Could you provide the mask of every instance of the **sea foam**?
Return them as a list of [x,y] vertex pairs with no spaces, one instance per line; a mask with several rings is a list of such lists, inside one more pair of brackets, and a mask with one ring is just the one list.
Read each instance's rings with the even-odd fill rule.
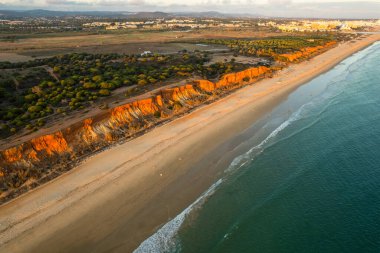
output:
[[299,120],[300,119],[303,112],[306,107],[312,104],[311,102],[303,105],[300,109],[295,112],[285,121],[281,124],[275,129],[262,141],[257,145],[248,150],[247,152],[234,158],[230,165],[225,171],[226,172],[230,172],[239,168],[240,168],[255,157],[262,152],[266,144],[270,142],[273,139],[281,132],[295,121]]
[[192,211],[198,208],[212,195],[223,180],[221,178],[215,183],[194,202],[188,207],[173,219],[171,220],[162,227],[154,234],[141,243],[139,247],[133,253],[153,253],[172,252],[177,251],[180,246],[176,237],[178,232],[186,218]]

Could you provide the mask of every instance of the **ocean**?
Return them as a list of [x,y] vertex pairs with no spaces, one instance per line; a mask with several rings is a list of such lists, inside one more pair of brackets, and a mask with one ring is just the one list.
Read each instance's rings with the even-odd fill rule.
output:
[[214,252],[292,252],[380,252],[380,43],[379,42],[351,56],[330,70],[297,89],[285,100],[265,117],[254,124],[241,135],[241,142],[234,147],[236,156],[228,167],[222,169],[222,177],[191,205],[180,214],[162,227],[153,235],[145,240],[135,252],[180,252],[191,253]]

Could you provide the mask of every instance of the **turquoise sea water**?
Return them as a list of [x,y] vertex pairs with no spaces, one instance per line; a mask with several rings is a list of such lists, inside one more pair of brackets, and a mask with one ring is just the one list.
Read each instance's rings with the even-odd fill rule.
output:
[[376,43],[370,47],[348,58],[331,70],[301,87],[296,91],[267,117],[256,123],[242,135],[244,140],[234,148],[238,154],[217,182],[194,203],[143,243],[136,251],[171,252],[261,252],[380,252],[380,43]]

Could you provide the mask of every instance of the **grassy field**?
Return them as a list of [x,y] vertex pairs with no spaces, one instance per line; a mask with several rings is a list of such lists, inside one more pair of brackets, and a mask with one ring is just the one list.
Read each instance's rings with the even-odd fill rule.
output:
[[33,60],[33,57],[26,55],[22,55],[17,53],[9,52],[11,53],[6,53],[0,52],[0,61],[8,61],[13,63],[16,62],[22,62],[26,61]]
[[[202,39],[215,38],[256,38],[279,35],[275,33],[258,32],[251,29],[230,30],[222,29],[209,29],[205,30],[177,31],[120,31],[109,33],[95,34],[91,34],[83,32],[74,33],[28,34],[19,34],[15,35],[11,38],[7,35],[0,35],[0,51],[3,53],[14,53],[22,56],[37,57],[47,57],[62,54],[75,52],[100,53],[123,53],[127,54],[136,53],[140,53],[147,50],[157,53],[172,53],[183,49],[190,50],[208,50],[204,47],[186,43],[187,42],[194,42]],[[14,61],[15,55],[2,54],[0,61]],[[223,48],[217,46],[215,48]]]

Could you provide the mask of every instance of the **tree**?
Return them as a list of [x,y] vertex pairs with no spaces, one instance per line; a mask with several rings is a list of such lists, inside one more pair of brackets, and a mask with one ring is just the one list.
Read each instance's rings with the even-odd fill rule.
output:
[[24,97],[26,99],[24,100],[31,101],[36,100],[38,97],[36,94],[29,94]]
[[149,76],[148,80],[151,84],[152,82],[152,84],[157,82],[157,79],[150,77]]
[[115,88],[113,84],[105,82],[101,82],[99,86],[100,86],[101,89],[114,89]]
[[84,88],[87,89],[96,89],[97,87],[98,86],[94,83],[90,82],[85,82],[83,85]]
[[36,112],[40,112],[42,109],[42,107],[37,105],[33,106],[28,107],[28,111],[32,113]]
[[98,90],[100,91],[98,92],[100,96],[109,96],[110,95],[110,91],[106,89],[100,89],[102,90]]
[[138,85],[143,86],[148,84],[149,83],[145,80],[143,79],[138,81]]
[[31,89],[33,93],[38,95],[42,94],[42,90],[40,86],[33,86],[35,87],[31,87],[33,88]]
[[95,82],[99,82],[103,80],[102,76],[101,75],[97,75],[95,76],[91,79]]

